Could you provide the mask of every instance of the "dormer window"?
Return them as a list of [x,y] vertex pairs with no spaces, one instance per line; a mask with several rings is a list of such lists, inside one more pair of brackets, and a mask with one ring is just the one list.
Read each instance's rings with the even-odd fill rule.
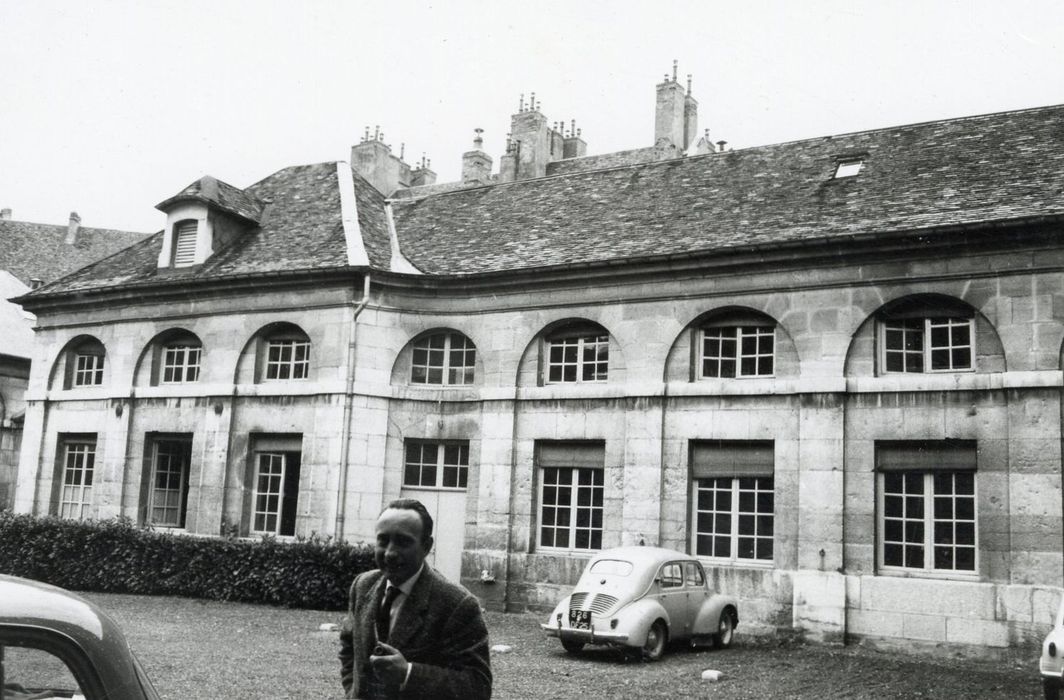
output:
[[185,220],[174,225],[173,267],[184,267],[194,265],[196,261],[198,222],[194,220]]
[[851,158],[838,161],[834,175],[834,179],[839,179],[853,177],[859,174],[863,167],[864,160],[860,158]]

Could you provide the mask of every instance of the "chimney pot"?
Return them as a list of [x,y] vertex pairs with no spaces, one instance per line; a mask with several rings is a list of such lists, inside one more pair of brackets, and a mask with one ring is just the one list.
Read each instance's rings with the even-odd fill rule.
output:
[[41,279],[37,278],[30,278],[30,286],[31,290],[38,289],[43,283]]
[[68,229],[65,241],[66,245],[76,245],[81,219],[76,211],[70,214],[68,225]]
[[0,210],[0,220],[10,220],[12,217],[12,208],[4,208]]
[[724,152],[727,141],[723,140],[721,140],[717,142],[719,152]]

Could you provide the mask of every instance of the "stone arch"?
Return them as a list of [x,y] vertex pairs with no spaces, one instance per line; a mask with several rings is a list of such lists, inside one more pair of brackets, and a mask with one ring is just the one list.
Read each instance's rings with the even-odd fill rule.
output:
[[309,343],[309,380],[315,376],[315,349],[311,338],[302,327],[295,323],[286,321],[276,321],[264,325],[249,337],[242,348],[234,372],[234,384],[249,384],[262,382],[265,369],[267,342],[272,339],[288,339],[299,340]]
[[58,353],[52,364],[49,372],[48,383],[49,389],[70,389],[74,383],[75,364],[77,356],[83,351],[98,355],[102,358],[103,364],[104,378],[108,376],[110,369],[107,365],[107,355],[105,346],[96,336],[89,334],[79,334],[66,342]]
[[738,305],[727,305],[702,312],[692,319],[674,339],[666,358],[663,374],[664,382],[693,382],[701,378],[699,336],[703,328],[721,326],[772,326],[774,330],[774,347],[773,370],[770,377],[797,377],[799,373],[799,357],[792,337],[777,319],[763,311],[750,307]]
[[[608,365],[606,383],[621,382],[625,381],[626,367],[619,341],[607,328],[597,321],[582,317],[567,317],[546,323],[532,338],[522,353],[518,368],[516,380],[517,386],[541,386],[553,382],[549,380],[549,372],[548,343],[555,338],[560,339],[567,334],[572,337],[589,336],[595,334],[607,335],[608,341]],[[563,381],[559,381],[555,383],[570,383]]]
[[[465,333],[452,327],[439,326],[427,329],[416,334],[405,344],[397,354],[391,370],[390,381],[391,385],[406,385],[431,387],[446,386],[474,386],[483,384],[483,360],[475,342]],[[441,370],[442,382],[431,381],[433,372],[427,372],[426,381],[413,381],[415,348],[419,342],[429,339],[442,339],[443,347],[438,349],[443,355],[444,366]],[[456,350],[467,357],[471,348],[472,355],[472,381],[466,382],[459,381],[451,382],[452,377],[459,378],[464,374],[459,367],[450,367]],[[468,344],[462,349],[456,348],[455,339],[462,339]]]
[[137,358],[134,367],[134,386],[143,386],[156,385],[160,383],[159,375],[163,349],[169,344],[180,343],[199,346],[201,350],[201,372],[202,370],[203,348],[202,341],[197,334],[185,328],[179,327],[174,327],[159,332],[146,344]]

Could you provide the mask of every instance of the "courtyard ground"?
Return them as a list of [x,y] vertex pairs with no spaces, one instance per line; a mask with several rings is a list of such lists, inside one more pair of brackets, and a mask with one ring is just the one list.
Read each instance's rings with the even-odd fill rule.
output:
[[[491,644],[511,646],[509,653],[492,653],[495,698],[530,700],[553,698],[718,698],[723,700],[753,698],[833,698],[841,699],[976,698],[983,700],[1010,700],[1042,697],[1035,656],[995,663],[956,657],[944,651],[931,654],[898,654],[860,646],[830,647],[743,636],[741,625],[733,648],[721,651],[672,650],[658,663],[627,662],[621,653],[606,649],[592,649],[577,656],[566,655],[557,641],[543,636],[538,626],[542,615],[488,613]],[[340,613],[280,609],[261,606],[182,599],[104,594],[84,594],[117,619],[164,700],[213,700],[217,698],[340,698],[337,632],[320,632],[320,624],[340,622]],[[723,678],[715,684],[700,679],[704,669],[720,670]]]

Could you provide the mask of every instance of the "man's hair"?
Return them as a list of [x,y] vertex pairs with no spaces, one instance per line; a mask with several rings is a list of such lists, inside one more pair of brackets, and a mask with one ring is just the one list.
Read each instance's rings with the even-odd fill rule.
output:
[[408,498],[402,498],[391,501],[384,510],[390,509],[411,510],[416,512],[420,517],[422,524],[422,540],[423,542],[431,538],[433,529],[433,520],[426,507],[419,500]]

